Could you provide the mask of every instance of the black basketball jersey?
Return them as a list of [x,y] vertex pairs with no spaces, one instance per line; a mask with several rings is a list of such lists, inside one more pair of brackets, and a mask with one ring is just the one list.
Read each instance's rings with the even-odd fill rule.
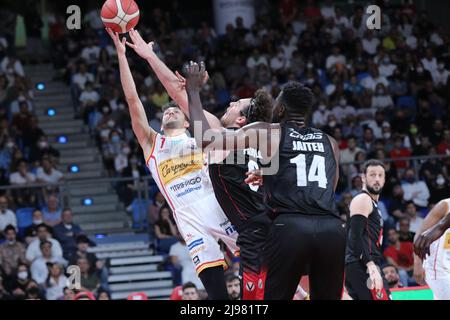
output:
[[[372,199],[372,203],[373,207],[371,212],[368,217],[366,229],[364,230],[363,237],[364,241],[368,248],[371,256],[374,261],[378,263],[383,259],[382,249],[381,251],[383,232],[383,224],[384,224],[381,212],[378,208],[378,203]],[[354,253],[354,249],[352,246],[352,242],[348,240],[347,244],[346,255],[346,263],[350,263],[355,262],[360,260],[360,257],[357,257]],[[352,230],[349,230],[348,238],[350,239]],[[360,193],[368,194],[365,190]]]
[[328,136],[320,130],[308,127],[300,127],[293,123],[283,123],[281,127],[281,138],[278,153],[271,162],[272,167],[279,158],[279,168],[277,174],[264,176],[265,196],[265,201],[269,211],[274,215],[281,213],[299,213],[309,215],[328,215],[339,216],[335,204],[334,182],[336,175],[336,161],[332,145]]
[[260,152],[255,149],[251,148],[249,149],[232,151],[224,161],[219,164],[209,164],[209,173],[216,198],[224,212],[233,225],[239,230],[244,226],[246,221],[252,217],[264,212],[263,195],[262,186],[252,186],[245,183],[246,173],[259,168]]

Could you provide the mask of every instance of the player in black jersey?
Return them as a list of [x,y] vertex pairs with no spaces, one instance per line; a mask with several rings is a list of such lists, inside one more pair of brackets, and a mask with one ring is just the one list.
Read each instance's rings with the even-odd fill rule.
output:
[[[265,166],[264,171],[264,190],[266,210],[273,220],[270,232],[265,245],[264,260],[266,279],[258,284],[264,286],[264,298],[291,300],[302,275],[309,274],[311,299],[340,299],[342,294],[345,250],[345,229],[336,209],[334,198],[334,191],[337,185],[339,170],[339,149],[336,141],[319,130],[305,126],[314,101],[314,96],[311,90],[296,82],[291,82],[285,86],[276,101],[273,111],[273,120],[281,122],[272,124],[263,122],[251,124],[233,132],[215,129],[211,130],[202,110],[199,92],[204,71],[204,64],[198,65],[192,61],[187,69],[188,77],[187,87],[191,119],[201,121],[203,135],[196,135],[195,139],[205,147],[226,150],[235,150],[253,147],[262,151],[262,162]],[[268,175],[271,169],[273,174]]]
[[383,221],[381,213],[378,208],[379,196],[385,183],[385,168],[382,162],[377,160],[369,160],[364,165],[364,172],[362,176],[363,182],[363,189],[361,193],[353,198],[350,204],[350,217],[345,261],[346,265],[346,273],[345,280],[348,293],[354,300],[389,300],[390,293],[388,285],[381,272],[381,265],[383,261],[383,255],[381,250],[383,230]]

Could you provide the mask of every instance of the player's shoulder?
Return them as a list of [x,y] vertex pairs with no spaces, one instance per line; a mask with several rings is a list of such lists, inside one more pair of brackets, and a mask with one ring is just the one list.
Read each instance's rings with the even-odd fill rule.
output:
[[364,193],[360,193],[353,198],[350,204],[350,214],[365,214],[369,215],[373,208],[372,200],[370,196],[368,194]]

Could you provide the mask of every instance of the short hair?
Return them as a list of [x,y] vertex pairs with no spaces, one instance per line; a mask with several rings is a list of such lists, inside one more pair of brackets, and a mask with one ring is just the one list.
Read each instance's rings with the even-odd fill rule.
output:
[[411,200],[410,200],[406,202],[405,207],[410,206],[408,205],[412,205],[416,206],[414,202]]
[[240,281],[240,280],[239,276],[238,276],[234,274],[230,274],[226,277],[225,282],[228,283],[229,283],[236,280]]
[[364,170],[364,174],[367,174],[368,168],[371,167],[379,166],[383,168],[383,170],[386,170],[384,163],[382,161],[374,159],[369,159],[371,160],[366,161],[363,166]]
[[42,241],[40,243],[40,247],[41,249],[44,245],[49,244],[52,248],[52,243],[50,241],[46,240]]
[[257,90],[253,99],[251,99],[250,105],[241,112],[247,119],[247,123],[260,122],[270,122],[271,118],[273,101],[271,96],[269,92],[263,89]]
[[189,288],[193,288],[197,291],[198,290],[196,285],[192,282],[185,282],[187,283],[183,284],[182,288],[183,292],[184,290]]
[[315,98],[313,93],[310,89],[299,82],[295,81],[291,81],[286,84],[283,88],[282,93],[281,100],[283,104],[286,108],[289,113],[303,116],[307,116],[311,111],[312,107],[315,102]]
[[62,213],[68,211],[70,211],[72,214],[72,209],[69,207],[64,207],[62,211],[60,212]]
[[386,268],[391,267],[395,269],[398,274],[398,268],[392,264],[386,263],[388,264],[384,264],[382,267],[382,270]]
[[39,230],[41,228],[45,228],[47,232],[49,232],[49,228],[48,227],[45,223],[40,223],[42,224],[37,225],[36,230]]
[[82,234],[82,235],[77,236],[76,241],[77,244],[82,243],[86,243],[90,244],[90,242],[89,238],[85,235]]
[[165,112],[167,109],[172,108],[177,108],[181,110],[181,108],[175,101],[171,101],[163,105],[161,109],[163,111],[161,112]]
[[16,233],[17,233],[15,227],[13,225],[9,224],[4,230],[5,235],[8,231],[9,231],[11,230],[15,232]]

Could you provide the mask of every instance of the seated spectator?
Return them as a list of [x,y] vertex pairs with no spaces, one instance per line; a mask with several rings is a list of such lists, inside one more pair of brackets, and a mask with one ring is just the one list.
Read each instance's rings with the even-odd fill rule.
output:
[[97,293],[96,299],[99,300],[111,300],[111,296],[109,292],[100,288]]
[[87,82],[85,86],[85,88],[82,92],[79,98],[80,103],[81,107],[80,111],[81,115],[84,120],[85,124],[88,124],[89,120],[89,113],[94,112],[100,99],[100,97],[98,93],[94,90],[93,83],[91,82]]
[[31,225],[25,229],[25,241],[27,245],[28,245],[37,238],[37,230],[38,226],[44,223],[42,211],[38,209],[35,209],[32,214],[32,225]]
[[[430,193],[428,187],[425,182],[421,180],[417,181],[414,169],[407,169],[404,176],[405,181],[402,185],[402,189],[404,190],[404,200],[409,201],[413,201],[418,208],[420,210],[424,209],[428,207],[428,200],[430,197]],[[412,224],[413,227],[413,221]]]
[[199,293],[197,288],[195,284],[191,282],[187,282],[182,286],[183,296],[182,300],[200,300],[199,297]]
[[234,275],[235,274],[230,274],[232,275],[227,276],[225,280],[226,285],[228,294],[230,300],[241,300],[241,282],[239,277]]
[[394,106],[394,103],[391,96],[388,92],[385,86],[381,83],[378,83],[376,87],[375,93],[372,98],[372,107],[379,109],[383,109]]
[[20,300],[25,298],[26,292],[26,287],[31,280],[31,274],[28,265],[24,263],[18,264],[17,272],[12,280],[8,281],[5,285],[8,291],[11,292],[15,300]]
[[[202,289],[204,288],[202,283],[197,275],[194,265],[193,266],[191,255],[189,250],[186,245],[186,243],[183,238],[179,233],[178,238],[179,241],[171,246],[169,252],[169,258],[171,265],[173,269],[174,279],[174,286],[183,284],[181,283],[191,282],[195,284],[197,288]],[[201,251],[204,245],[201,245],[196,249]]]
[[37,282],[40,285],[44,285],[48,277],[49,273],[49,263],[60,263],[67,266],[67,262],[60,256],[52,256],[52,244],[49,240],[45,240],[40,243],[41,256],[35,259],[31,265],[31,273],[33,280]]
[[53,227],[58,224],[61,223],[61,216],[62,210],[59,205],[59,199],[57,195],[53,194],[52,194],[48,196],[46,205],[42,210],[45,224],[49,225],[49,226]]
[[357,153],[361,152],[364,150],[357,146],[357,142],[355,137],[353,136],[349,136],[347,142],[348,146],[349,147],[341,151],[340,156],[340,163],[342,164],[349,163],[355,161],[355,157]]
[[95,293],[100,287],[100,280],[96,273],[92,271],[91,270],[89,262],[86,258],[80,258],[77,260],[77,264],[80,269],[81,275],[81,290]]
[[38,183],[55,184],[62,181],[64,177],[63,173],[60,171],[54,168],[49,158],[46,158],[48,157],[42,159],[42,167],[38,167],[36,174]]
[[420,228],[422,224],[424,219],[417,214],[417,208],[413,201],[409,201],[406,205],[405,214],[407,218],[408,218],[410,222],[410,226],[409,230],[414,233],[416,233]]
[[161,207],[159,214],[159,218],[155,224],[155,234],[158,241],[158,251],[168,253],[171,245],[178,241],[176,237],[178,232],[175,224],[172,219],[171,215],[172,213],[169,207]]
[[65,208],[62,212],[62,222],[58,224],[54,228],[54,234],[55,238],[59,241],[63,249],[64,255],[65,258],[69,258],[74,255],[77,250],[77,246],[76,239],[82,232],[81,227],[73,223],[73,216],[71,208]]
[[39,286],[34,280],[31,280],[27,285],[25,295],[26,293],[25,299],[28,300],[46,300],[45,295],[43,291]]
[[402,285],[406,287],[408,286],[409,275],[413,270],[414,266],[413,249],[413,242],[400,242],[398,232],[394,229],[389,229],[388,232],[388,238],[389,244],[388,248],[384,250],[384,255],[388,263],[393,265],[398,269]]
[[395,185],[393,188],[391,202],[389,206],[389,212],[394,218],[397,221],[405,217],[406,217],[406,207],[407,201],[404,200],[404,193],[402,187],[399,185]]
[[403,287],[400,281],[400,279],[397,268],[393,265],[388,264],[384,266],[383,266],[382,270],[384,275],[384,277],[388,283],[389,287],[389,289],[394,289],[401,288]]
[[0,238],[4,236],[4,232],[7,226],[12,226],[17,229],[17,221],[15,213],[12,210],[8,209],[8,200],[6,196],[0,196]]
[[363,185],[362,179],[360,175],[357,175],[352,178],[352,189],[350,192],[352,196],[353,197],[354,197],[360,193],[362,191]]
[[398,225],[398,230],[400,242],[414,242],[414,239],[415,233],[410,231],[410,219],[406,217],[400,219]]
[[42,256],[42,254],[40,246],[41,242],[48,241],[52,243],[51,249],[52,253],[51,254],[52,257],[57,257],[62,258],[63,254],[61,246],[58,241],[50,237],[49,228],[46,224],[42,224],[37,227],[37,239],[30,243],[27,249],[26,253],[26,257],[27,261],[31,264],[36,259]]
[[3,274],[7,281],[11,280],[17,272],[18,266],[22,263],[26,263],[25,254],[26,250],[24,245],[16,240],[16,229],[11,224],[4,229],[5,236],[6,242],[0,245],[0,270],[3,270]]
[[150,206],[149,211],[149,220],[152,225],[155,224],[159,217],[159,214],[160,210],[163,206],[167,206],[167,203],[163,195],[159,190],[155,195],[154,197],[153,204]]
[[[10,185],[19,185],[25,187],[36,183],[36,176],[29,171],[27,163],[25,160],[19,160],[16,166],[17,170],[10,175]],[[36,200],[36,192],[32,189],[25,189],[17,189],[13,191],[13,195],[19,207],[33,207]]]
[[32,146],[30,153],[30,157],[29,157],[31,162],[36,162],[40,161],[46,156],[50,157],[50,159],[59,159],[60,155],[60,152],[51,146],[50,145],[48,141],[48,137],[46,135],[42,135],[34,146]]
[[47,279],[45,283],[46,295],[47,300],[61,300],[62,297],[64,297],[64,288],[66,287],[68,279],[64,274],[64,269],[63,265],[56,263],[48,263],[49,271],[50,271]]
[[74,300],[75,296],[75,291],[67,287],[66,286],[63,290],[63,299],[61,300],[70,301]]

